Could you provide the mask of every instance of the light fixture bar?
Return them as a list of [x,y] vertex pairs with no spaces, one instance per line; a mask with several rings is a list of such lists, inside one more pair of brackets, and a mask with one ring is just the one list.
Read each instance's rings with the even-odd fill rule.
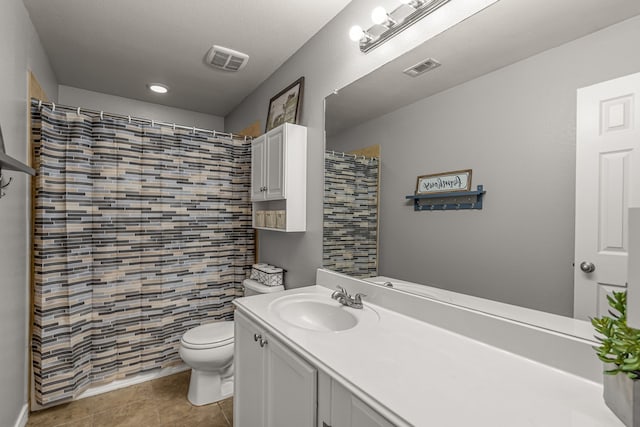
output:
[[[426,1],[404,19],[396,24],[391,26],[377,37],[371,40],[367,39],[362,39],[359,44],[360,49],[363,53],[367,53],[396,35],[449,2],[451,0],[435,0],[431,1]],[[393,17],[395,10],[389,14]],[[406,5],[402,5],[397,10],[402,7],[406,7]]]

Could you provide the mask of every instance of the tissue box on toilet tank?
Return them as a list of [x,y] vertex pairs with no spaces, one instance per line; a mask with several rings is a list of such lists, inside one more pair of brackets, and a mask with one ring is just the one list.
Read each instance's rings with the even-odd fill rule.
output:
[[283,285],[284,279],[283,281],[284,270],[281,268],[273,266],[266,264],[255,264],[252,266],[250,278],[259,282],[267,286],[278,286]]

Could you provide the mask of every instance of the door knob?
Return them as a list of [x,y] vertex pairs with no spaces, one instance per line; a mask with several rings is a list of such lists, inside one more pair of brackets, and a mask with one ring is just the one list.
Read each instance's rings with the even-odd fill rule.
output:
[[256,333],[253,337],[255,342],[256,342],[262,338],[261,335]]
[[587,273],[591,273],[596,270],[594,269],[596,268],[594,264],[590,262],[584,261],[580,264],[580,268],[583,272]]

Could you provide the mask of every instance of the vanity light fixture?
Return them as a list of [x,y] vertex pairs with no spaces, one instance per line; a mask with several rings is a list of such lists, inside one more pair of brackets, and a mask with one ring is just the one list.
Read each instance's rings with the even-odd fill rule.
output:
[[360,26],[356,25],[350,28],[349,35],[350,39],[359,43],[360,50],[365,53],[373,49],[444,5],[451,0],[398,0],[402,4],[392,11],[389,14],[384,7],[377,7],[372,11],[371,18],[374,25],[367,30],[363,30]]
[[355,26],[352,26],[349,32],[349,36],[352,41],[357,42],[371,40],[373,40],[373,36],[372,36],[361,28],[361,27],[357,25],[353,25]]
[[397,24],[396,20],[388,14],[385,8],[381,6],[377,6],[379,7],[374,8],[371,14],[371,19],[374,24],[384,26],[388,28],[392,26]]
[[163,94],[167,93],[169,89],[166,85],[158,83],[151,83],[147,85],[148,89],[156,93]]
[[423,0],[398,0],[402,3],[406,5],[408,5],[414,8],[415,9],[417,9],[425,3],[425,1]]

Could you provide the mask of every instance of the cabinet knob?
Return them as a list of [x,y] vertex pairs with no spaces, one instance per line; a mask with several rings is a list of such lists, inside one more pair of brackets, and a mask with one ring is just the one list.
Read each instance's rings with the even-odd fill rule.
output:
[[255,333],[253,336],[255,342],[256,342],[262,338],[260,334]]
[[268,344],[267,340],[265,339],[260,339],[259,343],[260,347],[263,347]]

